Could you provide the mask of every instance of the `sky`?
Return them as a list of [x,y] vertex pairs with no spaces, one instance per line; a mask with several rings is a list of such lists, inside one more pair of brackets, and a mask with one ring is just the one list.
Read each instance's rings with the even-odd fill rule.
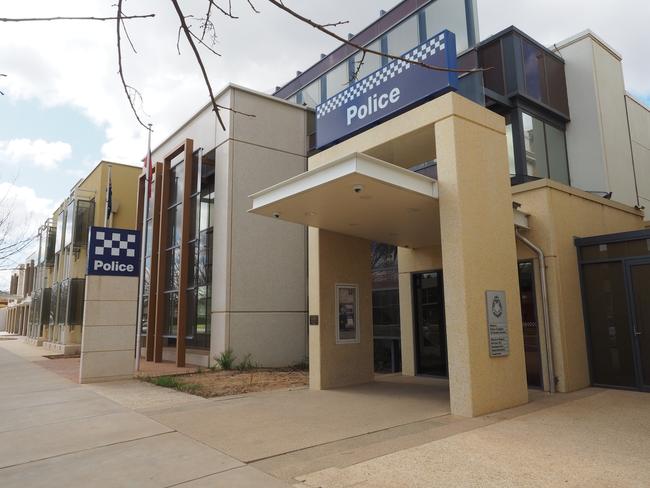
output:
[[[115,22],[60,22],[0,23],[0,73],[6,74],[0,81],[0,169],[0,205],[10,209],[16,232],[34,232],[67,195],[73,185],[102,159],[137,165],[146,152],[147,134],[132,115],[118,77]],[[650,65],[648,61],[646,29],[650,19],[649,0],[477,0],[481,40],[512,24],[547,46],[590,28],[623,56],[623,67],[627,90],[650,106]],[[238,20],[215,15],[218,57],[203,49],[206,68],[215,91],[232,82],[268,93],[317,61],[321,53],[331,52],[338,44],[334,40],[297,21],[264,0],[253,0],[260,13],[252,13],[245,0],[232,0]],[[178,20],[171,3],[159,0],[128,0],[124,2],[125,14],[156,13],[153,19],[127,21],[127,28],[136,52],[123,43],[124,68],[127,81],[143,95],[136,105],[145,123],[153,123],[153,147],[206,103],[208,94],[188,45],[181,39],[177,53]],[[286,0],[287,5],[321,23],[346,20],[350,22],[335,29],[339,34],[355,33],[380,16],[378,11],[391,9],[399,0]],[[115,0],[6,0],[2,2],[2,17],[89,16],[113,16]],[[206,0],[179,0],[191,23],[205,15]],[[10,271],[0,270],[0,290],[8,288]],[[18,263],[26,257],[18,256],[13,262]]]

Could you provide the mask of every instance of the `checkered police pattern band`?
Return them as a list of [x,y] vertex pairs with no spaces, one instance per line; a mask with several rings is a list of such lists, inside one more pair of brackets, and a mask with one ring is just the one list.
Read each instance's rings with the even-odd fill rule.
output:
[[[350,87],[331,98],[317,107],[317,118],[320,118],[339,108],[349,102],[361,96],[376,87],[400,74],[404,71],[410,69],[412,64],[400,59],[392,61],[381,69],[361,80]],[[443,32],[403,56],[405,58],[414,61],[421,62],[436,53],[445,49],[444,36]]]
[[135,257],[136,253],[136,235],[132,234],[124,235],[118,232],[102,231],[97,231],[95,237],[96,241],[95,251],[95,255],[99,256],[114,257]]

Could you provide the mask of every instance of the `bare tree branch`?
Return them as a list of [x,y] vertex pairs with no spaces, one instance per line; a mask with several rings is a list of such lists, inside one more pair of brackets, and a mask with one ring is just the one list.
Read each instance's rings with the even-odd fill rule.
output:
[[179,5],[177,0],[171,0],[179,19],[181,27],[192,50],[199,65],[210,96],[210,100],[219,123],[224,131],[226,130],[224,122],[219,111],[220,107],[216,102],[215,99],[211,84],[201,57],[186,22],[186,19]]
[[194,38],[202,45],[207,49],[217,56],[221,57],[221,54],[216,51],[211,47],[208,45],[200,38],[190,30],[191,31],[189,31],[193,38]]
[[284,11],[300,21],[309,25],[314,28],[339,41],[366,53],[378,55],[394,60],[402,60],[414,65],[437,71],[465,73],[472,72],[482,72],[488,70],[481,68],[462,69],[460,68],[450,68],[432,65],[418,61],[409,59],[403,56],[399,56],[383,53],[357,44],[327,29],[325,25],[337,25],[336,23],[332,24],[320,24],[298,13],[286,6],[280,0],[266,0],[270,3]]
[[252,2],[252,0],[247,0],[248,3],[251,8],[254,12],[259,14],[260,12],[260,11],[256,9],[256,8]]
[[129,89],[134,90],[139,97],[139,92],[127,84],[123,73],[121,39],[122,17],[122,6],[123,0],[118,0],[117,7],[117,16],[115,17],[116,23],[117,44],[118,60],[118,71],[120,78],[123,87],[133,113],[139,123],[149,131],[149,127],[141,119],[135,107],[134,102]]
[[363,51],[362,56],[359,62],[355,62],[357,65],[353,74],[350,80],[352,83],[352,81],[356,81],[358,80],[358,76],[363,65],[365,61],[366,53],[367,52]]
[[203,40],[205,37],[208,26],[208,23],[211,15],[211,11],[213,3],[214,2],[210,1],[208,3],[208,8],[205,19],[206,19],[203,25],[201,39]]
[[[74,20],[89,21],[102,21],[117,20],[117,17],[92,17],[94,16],[84,17],[72,16],[70,17],[44,17],[22,18],[0,18],[0,22],[27,22],[50,21]],[[152,18],[156,16],[153,14],[133,15],[120,16],[120,18],[125,20]]]
[[137,50],[136,50],[134,45],[127,30],[125,22],[122,19],[121,23],[126,37],[134,53],[137,54]]
[[[213,6],[226,16],[233,19],[238,19],[238,17],[232,14],[232,9],[230,1],[229,4],[229,10],[227,11],[221,7],[213,0],[208,0],[208,1],[212,7]],[[209,19],[209,14],[208,17]]]

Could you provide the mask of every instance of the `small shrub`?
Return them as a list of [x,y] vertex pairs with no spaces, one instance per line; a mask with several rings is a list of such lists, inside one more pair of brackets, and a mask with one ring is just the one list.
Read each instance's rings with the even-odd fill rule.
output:
[[214,358],[216,362],[220,369],[228,371],[233,369],[235,363],[236,357],[234,354],[233,350],[229,348]]
[[248,371],[256,368],[257,367],[256,363],[253,362],[251,358],[252,357],[250,353],[244,357],[244,358],[236,367],[238,371]]

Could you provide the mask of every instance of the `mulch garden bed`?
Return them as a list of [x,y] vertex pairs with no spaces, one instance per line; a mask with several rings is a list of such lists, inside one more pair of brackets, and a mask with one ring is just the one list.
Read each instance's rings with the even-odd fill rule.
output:
[[232,370],[227,371],[221,370],[203,370],[196,373],[170,376],[148,377],[140,378],[146,381],[161,386],[175,389],[207,398],[226,396],[265,391],[300,388],[309,385],[309,371],[298,369],[282,369],[256,368],[244,371]]

